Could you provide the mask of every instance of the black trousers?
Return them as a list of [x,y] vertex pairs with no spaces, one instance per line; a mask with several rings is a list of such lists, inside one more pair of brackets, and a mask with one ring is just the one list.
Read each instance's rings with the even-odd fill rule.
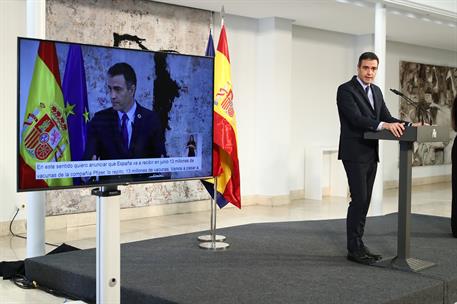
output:
[[452,232],[454,237],[457,237],[457,144],[456,142],[457,138],[455,138],[453,143],[451,156],[452,164],[452,196],[451,217],[451,226]]
[[349,204],[346,223],[347,233],[347,250],[353,252],[362,249],[364,245],[362,239],[364,232],[366,217],[370,204],[377,168],[377,162],[361,163],[357,162],[343,161],[343,163],[347,176],[351,196],[351,200]]

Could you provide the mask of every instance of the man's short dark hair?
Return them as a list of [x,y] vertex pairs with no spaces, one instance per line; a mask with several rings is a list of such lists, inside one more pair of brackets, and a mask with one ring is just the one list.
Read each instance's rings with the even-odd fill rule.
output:
[[379,65],[379,59],[375,53],[371,52],[366,52],[361,54],[358,61],[358,65],[356,66],[360,67],[362,61],[365,60],[376,60]]
[[130,87],[134,84],[136,88],[137,79],[136,78],[136,74],[134,70],[129,64],[122,62],[121,63],[117,63],[110,67],[108,71],[108,76],[113,77],[119,75],[123,75],[125,79],[127,86]]

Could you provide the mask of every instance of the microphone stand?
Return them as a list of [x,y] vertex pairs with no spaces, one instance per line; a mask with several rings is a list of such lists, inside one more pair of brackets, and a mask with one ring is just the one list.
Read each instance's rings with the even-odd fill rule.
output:
[[[425,120],[424,119],[427,115],[429,111],[427,107],[421,104],[414,101],[410,98],[401,92],[397,90],[393,89],[390,89],[393,93],[401,97],[410,105],[414,107],[422,125],[424,125]],[[428,124],[432,125],[431,117],[432,116],[428,115],[430,118]]]

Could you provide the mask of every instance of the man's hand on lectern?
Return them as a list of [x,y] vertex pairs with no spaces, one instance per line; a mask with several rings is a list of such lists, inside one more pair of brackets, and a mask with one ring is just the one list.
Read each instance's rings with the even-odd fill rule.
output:
[[398,138],[399,137],[402,135],[405,128],[403,124],[404,123],[400,123],[396,122],[394,123],[383,123],[382,127],[385,129],[389,130],[394,136]]

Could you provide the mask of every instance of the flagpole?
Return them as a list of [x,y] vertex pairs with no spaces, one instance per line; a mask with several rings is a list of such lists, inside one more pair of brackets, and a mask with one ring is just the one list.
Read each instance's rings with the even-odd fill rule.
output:
[[[212,200],[211,209],[211,230],[210,235],[209,234],[210,240],[208,241],[200,242],[199,247],[203,249],[216,250],[223,250],[229,247],[229,243],[223,242],[225,240],[225,236],[220,236],[216,235],[216,216],[217,188],[217,177],[214,177],[214,186],[213,191],[214,191]],[[216,241],[217,237],[221,237],[224,239],[221,241]],[[209,236],[204,236],[204,237],[208,237]]]
[[[214,176],[212,201],[211,212],[211,239],[209,242],[199,243],[200,248],[211,249],[215,250],[220,249],[226,249],[230,244],[223,242],[216,242],[216,211],[217,209],[216,204],[218,201],[217,197],[218,193],[218,189],[217,185],[219,176]],[[226,57],[227,60],[223,62],[222,66],[227,65],[226,62],[229,62],[228,57],[227,40],[224,27],[224,6],[222,6],[220,14],[221,16],[221,36],[219,37],[218,50],[215,57],[222,56]],[[234,204],[238,207],[240,207],[241,201],[239,197],[239,183],[236,188],[237,192],[236,199],[230,202],[226,200],[227,180],[226,181],[227,176],[223,176],[221,181],[219,180],[222,184],[221,191],[222,195],[222,200],[225,204],[230,203]],[[218,87],[216,88],[219,92],[222,80],[227,82],[230,86],[230,91],[225,91],[227,94],[226,98],[231,101],[232,97],[231,90],[230,79],[220,79],[216,77],[214,81],[218,80]],[[232,161],[235,161],[235,171],[237,175],[237,179],[239,178],[238,165],[238,160],[236,156]],[[229,131],[231,136],[236,142],[236,128],[232,126],[234,129]],[[219,143],[216,144],[216,138],[214,138],[214,143],[212,144],[220,148],[225,148]],[[219,53],[219,44],[220,46],[222,41],[224,53]],[[220,106],[215,99],[214,104],[215,108]],[[226,123],[232,123],[226,118],[220,118],[225,120]],[[212,169],[219,172],[222,164],[218,164],[219,168],[216,170]],[[217,62],[216,60],[215,69],[215,74],[217,71]],[[230,78],[230,73],[228,73],[228,78]]]
[[221,29],[224,25],[224,22],[225,10],[223,5],[220,12],[221,24]]
[[[223,242],[226,238],[226,237],[222,235],[218,235],[214,234],[215,228],[216,226],[214,222],[213,222],[215,217],[214,214],[216,207],[217,197],[215,200],[214,195],[213,195],[210,200],[210,205],[211,210],[210,217],[210,234],[198,236],[198,240],[202,242],[209,242],[213,240],[213,239],[217,242]],[[211,37],[213,30],[214,18],[214,14],[215,13],[211,12],[210,17],[210,37]],[[213,192],[214,194],[214,190],[213,188]]]
[[215,12],[211,11],[210,16],[210,34],[214,33],[213,32],[214,24],[214,13]]
[[210,205],[211,210],[210,217],[210,233],[205,235],[198,236],[198,240],[202,242],[210,242],[212,241],[221,242],[225,241],[226,237],[223,235],[219,235],[215,234],[216,227],[215,220],[215,213],[217,209],[216,207],[217,197],[212,196],[210,200]]
[[[214,208],[211,209],[214,209],[212,223],[213,224],[211,234],[212,238],[211,241],[214,245],[215,240],[216,226],[216,215],[217,209],[214,203],[213,205]],[[214,180],[213,188],[214,196],[213,200],[216,204],[217,202],[217,177],[215,177]]]

